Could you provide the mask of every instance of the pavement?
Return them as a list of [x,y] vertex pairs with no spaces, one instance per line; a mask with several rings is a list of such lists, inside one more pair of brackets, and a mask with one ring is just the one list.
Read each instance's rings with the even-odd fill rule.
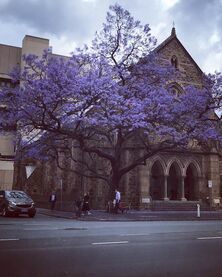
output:
[[82,221],[181,221],[194,220],[198,221],[203,220],[222,220],[222,210],[212,211],[200,211],[200,215],[199,217],[196,211],[161,211],[139,210],[130,210],[123,213],[119,212],[118,214],[111,213],[101,210],[91,210],[89,215],[83,215],[80,217],[76,216],[75,212],[70,211],[52,210],[54,211],[48,209],[38,208],[37,211],[39,214],[43,214],[48,216],[60,218],[71,219]]

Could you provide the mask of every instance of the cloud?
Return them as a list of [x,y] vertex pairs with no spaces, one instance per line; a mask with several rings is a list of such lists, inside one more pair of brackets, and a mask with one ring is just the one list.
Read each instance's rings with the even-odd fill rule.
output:
[[94,27],[95,24],[98,20],[96,10],[97,8],[96,1],[76,1],[68,0],[64,1],[60,0],[21,0],[17,1],[11,0],[5,1],[1,4],[0,15],[1,21],[4,21],[5,23],[24,24],[37,31],[43,34],[51,34],[57,36],[66,36],[71,37],[77,40],[85,40],[90,34],[95,32]]
[[74,50],[73,47],[80,46],[84,43],[89,43],[93,38],[96,31],[101,29],[109,7],[117,2],[124,8],[130,11],[133,16],[144,24],[149,23],[152,35],[156,36],[159,44],[169,36],[174,21],[179,39],[194,59],[204,71],[207,71],[215,65],[215,69],[222,71],[222,62],[215,63],[215,60],[222,55],[222,0],[133,0],[30,0],[0,0],[0,21],[1,27],[0,34],[1,38],[6,39],[8,44],[16,45],[15,40],[21,41],[25,34],[49,38],[54,50],[58,53],[68,54]]
[[[202,64],[204,71],[209,71],[210,67],[212,72],[212,66],[209,66],[211,57],[212,57],[212,64],[216,57],[221,57],[222,53],[222,49],[221,45],[222,41],[222,1],[220,0],[180,0],[170,9],[167,11],[172,15],[174,15],[176,26],[182,39],[180,40],[188,42],[184,46],[191,50],[191,54],[196,61]],[[217,62],[215,69],[222,70],[222,65]],[[200,51],[198,51],[198,47]]]
[[[83,41],[94,35],[95,31],[101,28],[105,18],[109,6],[115,4],[116,1],[112,0],[80,0],[76,1],[70,0],[21,0],[17,1],[11,0],[1,0],[0,9],[0,21],[7,23],[23,24],[43,34],[50,34],[58,36],[67,36],[74,39]],[[153,23],[161,18],[161,11],[164,7],[164,5],[168,6],[168,3],[176,0],[159,0],[153,1],[136,0],[138,1],[119,0],[118,3],[131,12],[136,18],[141,20],[145,23]],[[152,17],[155,13],[155,18]]]
[[[102,29],[102,24],[105,20],[106,14],[110,5],[114,5],[117,0],[42,0],[21,0],[17,1],[11,0],[0,0],[0,22],[6,29],[10,29],[11,36],[18,37],[19,31],[15,33],[13,28],[10,26],[15,26],[18,31],[20,27],[20,38],[27,34],[49,38],[54,38],[62,47],[62,41],[66,42],[70,39],[69,45],[73,45],[80,46],[84,43],[89,43],[93,38],[96,31]],[[165,24],[163,21],[164,15],[164,9],[169,6],[169,2],[176,1],[178,0],[139,0],[135,1],[123,0],[119,0],[118,3],[123,6],[123,8],[128,9],[135,18],[141,20],[142,24],[149,23],[153,35],[158,36],[162,31]],[[64,48],[67,49],[67,45],[64,45]],[[69,53],[75,49],[70,49]],[[0,34],[3,32],[1,29]],[[61,51],[64,53],[64,49]]]

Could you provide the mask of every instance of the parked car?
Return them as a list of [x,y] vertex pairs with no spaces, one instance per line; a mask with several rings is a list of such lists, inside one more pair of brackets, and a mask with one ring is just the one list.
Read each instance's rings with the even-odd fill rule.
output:
[[11,214],[13,215],[26,214],[30,217],[34,217],[36,213],[35,203],[34,202],[31,198],[31,197],[27,195],[24,191],[14,190],[0,190],[0,212],[2,216],[7,216]]

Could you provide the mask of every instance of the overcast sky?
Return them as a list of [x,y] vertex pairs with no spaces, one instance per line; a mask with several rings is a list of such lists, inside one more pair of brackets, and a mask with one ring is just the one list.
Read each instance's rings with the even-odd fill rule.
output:
[[50,44],[53,48],[53,53],[67,55],[72,52],[75,48],[91,41],[94,36],[96,30],[100,30],[105,19],[106,13],[111,4],[119,3],[121,6],[130,11],[134,18],[139,20],[144,24],[148,23],[151,28],[151,32],[157,39],[159,44],[170,35],[173,22],[175,22],[176,32],[179,39],[203,71],[207,73],[216,71],[222,71],[222,0],[0,0],[0,44],[12,45],[21,47],[23,37],[27,34],[29,35],[42,37],[50,39]]

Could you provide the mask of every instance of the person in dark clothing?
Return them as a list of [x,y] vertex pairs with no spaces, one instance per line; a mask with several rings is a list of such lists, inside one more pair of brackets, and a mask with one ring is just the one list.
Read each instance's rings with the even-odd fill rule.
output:
[[82,209],[83,213],[86,214],[90,215],[92,213],[89,212],[90,208],[89,203],[89,195],[90,194],[86,193],[84,195]]

